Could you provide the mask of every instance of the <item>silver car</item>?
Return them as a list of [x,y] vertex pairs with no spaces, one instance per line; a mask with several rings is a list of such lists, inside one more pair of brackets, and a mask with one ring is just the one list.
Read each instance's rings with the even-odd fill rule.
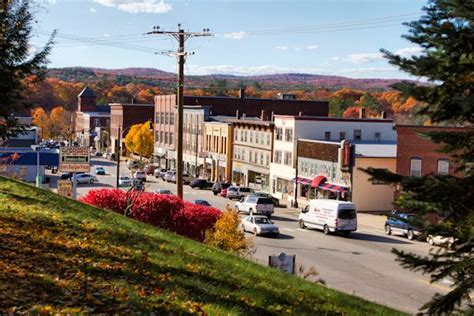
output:
[[171,195],[173,194],[170,190],[166,189],[160,189],[156,190],[157,195],[158,194],[167,195]]
[[77,184],[90,183],[98,182],[97,178],[93,175],[84,173],[85,174],[77,174],[75,178]]
[[244,232],[251,232],[255,235],[271,235],[275,237],[279,235],[279,228],[269,219],[265,216],[248,216],[241,220],[241,227]]

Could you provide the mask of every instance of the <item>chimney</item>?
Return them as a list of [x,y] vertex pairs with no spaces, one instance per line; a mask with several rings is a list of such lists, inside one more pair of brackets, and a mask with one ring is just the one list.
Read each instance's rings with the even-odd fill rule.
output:
[[359,117],[360,119],[365,118],[366,118],[366,109],[362,107],[361,107],[359,111]]
[[265,114],[265,110],[261,110],[260,120],[263,121],[266,119]]
[[242,88],[240,89],[239,90],[239,97],[242,101],[245,97],[245,90],[246,89]]
[[298,116],[300,116],[301,117],[303,113],[302,111],[299,111]]
[[242,119],[245,119],[246,117],[246,113],[242,113]]
[[381,117],[382,119],[386,119],[387,117],[387,113],[384,111],[381,112]]
[[236,111],[236,119],[240,119],[240,114],[238,108]]

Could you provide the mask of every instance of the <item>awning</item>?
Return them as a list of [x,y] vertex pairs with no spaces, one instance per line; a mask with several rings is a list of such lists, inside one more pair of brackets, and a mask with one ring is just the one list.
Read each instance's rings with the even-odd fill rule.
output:
[[316,188],[320,186],[321,184],[325,183],[327,179],[326,178],[325,176],[316,176],[311,182],[311,186],[312,188]]
[[327,183],[325,183],[321,185],[320,184],[319,189],[333,192],[337,193],[338,192],[342,192],[348,190],[347,187],[340,186],[335,184]]
[[296,177],[298,178],[294,178],[290,181],[295,182],[295,181],[300,184],[308,185],[312,182],[310,181],[312,180],[301,177]]

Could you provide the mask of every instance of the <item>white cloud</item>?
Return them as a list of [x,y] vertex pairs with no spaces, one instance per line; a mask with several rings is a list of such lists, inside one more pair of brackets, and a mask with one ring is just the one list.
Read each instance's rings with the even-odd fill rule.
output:
[[308,50],[314,50],[319,48],[321,46],[317,45],[310,45],[305,48]]
[[116,8],[122,11],[132,13],[166,13],[172,10],[172,5],[164,2],[164,0],[92,0],[95,2],[104,6]]
[[394,53],[396,54],[406,58],[410,57],[413,55],[419,55],[423,50],[424,49],[418,46],[413,46],[411,47],[405,47],[398,50]]
[[295,50],[293,51],[300,52],[301,50],[301,48],[297,47],[293,49]]
[[280,50],[285,51],[289,49],[289,47],[287,46],[275,46],[274,48],[278,50]]
[[340,57],[338,56],[333,56],[333,58],[332,56],[330,60],[333,61],[339,61],[340,59]]
[[55,0],[47,0],[47,3],[51,4],[55,4],[58,2]]
[[206,66],[188,65],[191,74],[196,75],[222,74],[237,75],[248,76],[273,74],[292,73],[299,73],[322,74],[326,74],[328,73],[327,69],[319,68],[306,68],[284,67],[276,66],[272,65],[252,66],[236,66],[228,65]]
[[234,32],[224,33],[221,35],[225,38],[240,40],[248,36],[248,33],[242,31],[240,32]]
[[91,13],[96,13],[96,9],[92,7],[91,7],[89,11]]
[[382,53],[360,53],[358,54],[354,54],[348,55],[346,59],[349,63],[356,64],[361,64],[368,63],[376,61],[383,60],[383,56]]
[[105,37],[109,37],[111,36],[107,33],[104,33],[103,36]]

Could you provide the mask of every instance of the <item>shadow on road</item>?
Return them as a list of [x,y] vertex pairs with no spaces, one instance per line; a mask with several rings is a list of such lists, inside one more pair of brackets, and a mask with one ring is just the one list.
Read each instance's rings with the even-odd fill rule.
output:
[[382,243],[403,244],[411,244],[411,242],[389,238],[387,237],[368,234],[356,232],[353,232],[349,237],[349,239],[365,240],[366,241]]
[[296,219],[285,217],[278,216],[274,215],[272,215],[271,218],[273,220],[287,222],[297,222],[298,220]]
[[294,239],[294,237],[290,235],[280,233],[276,238],[277,239],[289,240]]

